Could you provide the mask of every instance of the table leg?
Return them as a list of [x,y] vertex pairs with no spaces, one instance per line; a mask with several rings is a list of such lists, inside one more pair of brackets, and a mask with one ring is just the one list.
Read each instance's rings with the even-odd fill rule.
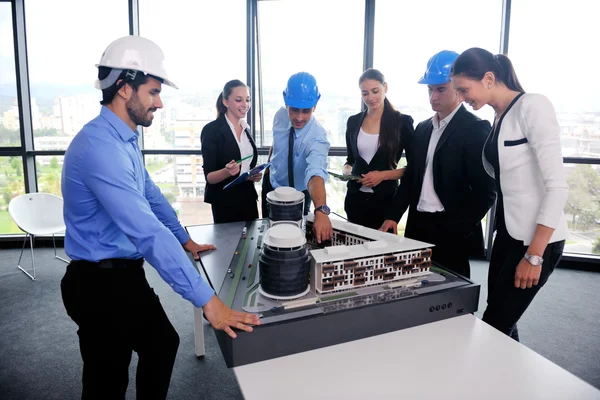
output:
[[194,326],[195,348],[195,353],[197,357],[203,357],[205,354],[204,331],[203,330],[203,312],[202,308],[198,308],[194,307]]

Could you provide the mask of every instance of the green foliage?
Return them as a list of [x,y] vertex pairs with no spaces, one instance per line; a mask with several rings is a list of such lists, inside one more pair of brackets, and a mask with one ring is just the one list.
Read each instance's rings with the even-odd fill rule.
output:
[[595,254],[600,254],[600,237],[598,237],[593,244],[592,251]]
[[11,130],[6,128],[2,125],[0,125],[0,147],[5,146],[20,146],[20,134],[19,130]]
[[55,129],[53,128],[49,128],[47,129],[36,129],[34,133],[35,138],[36,137],[54,137],[59,136],[59,132]]
[[165,197],[170,204],[172,204],[177,201],[176,200],[177,197],[175,193],[171,192],[166,192],[164,193],[163,193]]
[[40,192],[48,193],[60,196],[62,196],[61,185],[61,175],[62,171],[57,164],[57,168],[53,168],[51,164],[50,167],[43,167],[39,170],[38,175],[38,184]]
[[12,157],[10,160],[10,164],[11,168],[16,169],[20,163],[20,160],[16,157]]
[[572,216],[571,229],[585,230],[594,224],[600,213],[600,176],[591,165],[581,165],[576,166],[567,178],[567,182],[569,187],[569,195],[565,211]]

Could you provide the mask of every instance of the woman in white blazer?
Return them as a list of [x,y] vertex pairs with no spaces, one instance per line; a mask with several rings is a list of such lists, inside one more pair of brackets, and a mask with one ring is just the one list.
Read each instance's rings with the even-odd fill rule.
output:
[[525,93],[518,80],[510,60],[504,55],[494,55],[480,48],[471,48],[461,54],[452,67],[452,81],[459,94],[477,111],[488,103],[495,111],[495,122],[485,144],[482,156],[487,173],[496,180],[498,194],[495,227],[497,232],[492,251],[488,277],[488,305],[484,313],[483,320],[518,341],[517,322],[552,272],[561,258],[568,229],[563,210],[568,196],[568,189],[562,160],[559,127],[553,106],[544,95]]

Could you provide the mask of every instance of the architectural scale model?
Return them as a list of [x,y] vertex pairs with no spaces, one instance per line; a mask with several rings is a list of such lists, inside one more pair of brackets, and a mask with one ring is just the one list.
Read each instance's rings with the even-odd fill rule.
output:
[[[413,240],[340,220],[332,219],[333,237],[320,248],[313,233],[312,227],[314,220],[313,213],[303,219],[304,194],[290,187],[280,187],[266,195],[269,206],[269,228],[265,234],[259,261],[260,279],[260,294],[272,299],[291,300],[300,298],[308,294],[312,285],[316,296],[386,284],[390,286],[395,282],[430,274],[432,249],[430,244]],[[308,258],[307,247],[311,251]]]
[[332,219],[333,235],[331,242],[325,248],[319,249],[312,230],[314,215],[310,213],[307,217],[306,230],[307,243],[314,248],[310,251],[311,257],[311,272],[317,293],[322,294],[360,288],[365,286],[387,284],[397,281],[430,274],[432,245],[414,240],[368,228],[344,221]]
[[[200,265],[221,300],[232,309],[258,314],[262,322],[250,333],[239,331],[235,340],[222,331],[215,332],[227,366],[233,367],[382,334],[477,311],[480,286],[431,262],[432,245],[360,226],[332,218],[333,236],[331,241],[318,245],[312,231],[314,216],[302,217],[303,199],[290,188],[277,188],[277,196],[272,196],[270,203],[278,205],[268,220],[263,219],[239,223],[187,227],[191,237],[198,241],[214,243],[220,250],[204,256]],[[198,333],[203,329],[202,313],[195,313],[195,328]],[[293,221],[287,224],[291,214]]]

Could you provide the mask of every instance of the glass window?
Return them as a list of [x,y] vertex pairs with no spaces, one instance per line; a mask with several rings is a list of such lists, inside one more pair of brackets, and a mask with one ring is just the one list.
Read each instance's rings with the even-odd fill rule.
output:
[[263,146],[270,146],[272,142],[272,128],[273,118],[278,109],[284,105],[282,93],[286,86],[288,78],[295,73],[305,71],[315,76],[322,96],[317,106],[315,116],[325,128],[332,146],[345,146],[345,130],[348,117],[360,111],[361,99],[358,83],[363,64],[364,22],[364,0],[304,0],[302,1],[261,1],[258,5],[260,50],[262,86],[262,102],[264,110],[264,132],[261,141],[260,132],[257,132],[257,142]]
[[36,156],[36,167],[38,187],[38,192],[49,193],[62,197],[61,184],[61,178],[64,156]]
[[20,133],[19,106],[17,98],[16,76],[15,63],[14,42],[12,18],[12,4],[9,2],[0,2],[0,147],[21,146]]
[[216,100],[226,82],[235,79],[246,82],[246,0],[227,0],[207,2],[192,2],[184,0],[172,0],[166,8],[164,1],[156,0],[140,0],[140,35],[155,41],[165,53],[167,70],[170,78],[180,89],[165,87],[162,94],[164,108],[156,114],[152,126],[144,130],[144,145],[145,149],[200,148],[200,132],[205,125],[216,118]]
[[[326,185],[327,204],[331,211],[333,216],[331,218],[341,219],[339,216],[343,218],[347,218],[344,208],[344,203],[347,190],[347,183],[329,175]],[[346,161],[346,157],[336,156],[328,156],[328,170],[337,173],[341,173],[342,168]],[[311,204],[311,211],[314,211],[314,205]]]
[[600,254],[600,165],[578,164],[565,164],[565,167],[569,189],[568,201],[564,209],[569,228],[569,235],[566,241],[565,248],[566,252],[590,254]]
[[13,222],[8,212],[8,205],[11,199],[17,196],[25,193],[25,192],[22,157],[0,157],[0,234],[8,234],[21,233],[20,229]]
[[[388,97],[393,105],[400,111],[413,117],[415,125],[433,115],[428,99],[428,93],[425,85],[418,84],[418,80],[424,73],[428,59],[439,51],[446,49],[455,51],[459,53],[471,47],[482,47],[496,54],[499,50],[502,4],[502,0],[462,0],[451,2],[444,0],[435,0],[419,2],[401,2],[393,0],[377,0],[375,14],[374,68],[378,69],[385,75],[388,85]],[[494,114],[490,106],[475,113],[482,118],[492,120]]]
[[[540,93],[549,97],[555,107],[561,130],[563,157],[600,157],[600,81],[595,77],[593,72],[600,62],[600,53],[593,46],[593,38],[600,38],[600,26],[597,22],[597,17],[600,13],[600,2],[583,0],[575,0],[567,2],[559,2],[548,8],[548,3],[542,0],[522,0],[512,2],[509,47],[509,56],[514,65],[518,78],[526,91]],[[535,20],[535,35],[531,34],[532,20]]]
[[[105,49],[111,41],[128,34],[128,2],[124,0],[105,0],[91,8],[88,2],[76,0],[26,0],[26,6],[28,61],[30,75],[32,120],[34,135],[34,145],[36,150],[59,150],[66,149],[74,135],[90,120],[98,115],[100,108],[101,92],[93,87],[97,76],[96,65]],[[49,30],[49,21],[53,22]]]
[[171,155],[147,155],[145,159],[145,165],[152,179],[175,210],[183,226],[211,223],[213,222],[210,204],[204,202],[205,181],[202,166],[202,156],[196,155],[175,156]]

